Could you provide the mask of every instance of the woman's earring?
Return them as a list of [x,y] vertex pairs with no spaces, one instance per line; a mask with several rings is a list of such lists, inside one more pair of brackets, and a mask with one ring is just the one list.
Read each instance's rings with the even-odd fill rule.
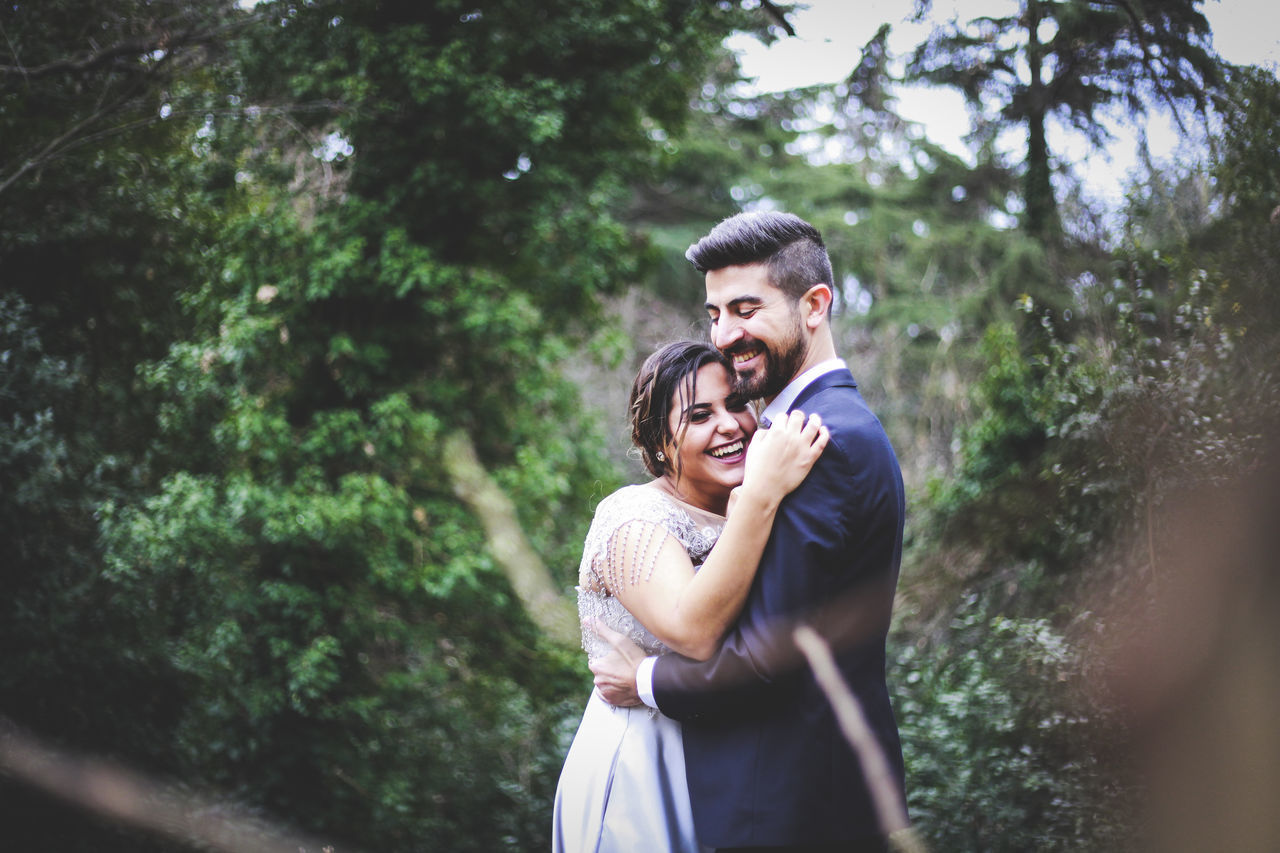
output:
[[658,451],[656,454],[656,459],[660,462],[664,462],[666,458],[662,451]]

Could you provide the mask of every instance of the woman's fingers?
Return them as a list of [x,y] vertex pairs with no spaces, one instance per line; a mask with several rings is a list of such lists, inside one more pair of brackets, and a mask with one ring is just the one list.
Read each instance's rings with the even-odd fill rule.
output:
[[821,416],[815,413],[807,415],[802,410],[793,410],[775,421],[770,429],[758,431],[751,444],[751,451],[761,459],[767,458],[774,461],[761,463],[768,467],[775,464],[789,464],[793,462],[808,466],[820,455],[829,440],[829,430],[822,422]]
[[808,416],[803,425],[802,430],[802,434],[810,444],[816,439],[820,432],[822,427],[822,420],[820,415],[813,413]]
[[806,415],[800,410],[792,410],[788,414],[784,424],[785,430],[798,435],[806,445],[813,445],[821,436],[824,447],[829,433],[825,431],[821,416],[816,413]]
[[815,437],[810,446],[819,453],[824,449],[828,442],[830,437],[829,429],[824,424],[819,428]]

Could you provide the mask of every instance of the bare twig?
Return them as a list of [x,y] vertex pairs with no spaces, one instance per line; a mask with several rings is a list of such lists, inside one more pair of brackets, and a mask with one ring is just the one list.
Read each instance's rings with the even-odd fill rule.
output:
[[1142,64],[1146,70],[1154,87],[1167,104],[1180,131],[1185,135],[1187,131],[1175,98],[1168,90],[1164,83],[1164,76],[1153,65],[1153,52],[1144,32],[1142,19],[1128,0],[1101,0],[1106,5],[1110,5],[1121,9],[1130,21],[1136,39],[1140,48]]
[[215,41],[230,31],[263,20],[263,14],[257,14],[202,30],[190,29],[176,35],[166,32],[121,41],[79,56],[59,59],[29,67],[19,63],[15,65],[0,65],[0,79],[8,75],[20,75],[28,81],[52,75],[75,73],[91,70],[123,57],[140,57],[162,49],[168,56],[180,49],[209,43]]
[[[39,152],[25,159],[8,176],[0,175],[0,195],[32,169],[37,169],[77,148],[167,120],[156,113],[81,135],[76,135],[93,123],[117,110],[126,98],[112,103],[109,107],[101,108],[47,145]],[[321,111],[337,113],[347,109],[342,103],[324,100],[312,103],[269,107],[253,106],[230,109],[175,110],[168,116],[170,120],[192,115],[241,116],[291,116],[292,114]]]
[[108,106],[101,106],[88,116],[51,141],[39,152],[27,158],[8,176],[0,180],[0,193],[2,193],[29,171],[37,168],[53,159],[65,150],[81,144],[75,137],[84,130],[115,110],[133,97],[133,92],[113,102]]
[[[203,29],[190,28],[175,35],[166,25],[150,36],[124,40],[76,57],[60,59],[34,66],[23,65],[7,31],[3,33],[17,64],[0,65],[0,89],[11,85],[19,76],[18,85],[54,75],[79,73],[112,64],[114,72],[127,71],[132,82],[123,95],[107,100],[111,79],[120,79],[113,73],[89,114],[15,164],[4,164],[9,174],[0,174],[0,194],[28,174],[87,142],[114,135],[160,120],[158,115],[129,121],[112,128],[94,128],[115,113],[131,109],[129,105],[144,91],[146,83],[161,78],[163,70],[173,65],[179,55],[186,56],[185,49],[214,42],[235,30],[264,20],[266,15],[259,13]],[[163,56],[149,64],[141,63],[140,58],[157,50],[164,50]],[[123,58],[131,58],[129,63],[122,65]]]
[[217,801],[183,793],[113,762],[80,757],[50,747],[0,717],[0,772],[32,787],[38,788],[86,811],[92,812],[110,820],[160,834],[200,849],[228,853],[293,853],[332,850],[327,844],[284,831],[243,810]]
[[791,24],[786,19],[783,13],[774,3],[769,0],[761,0],[761,6],[789,36],[796,37],[795,31]]
[[905,805],[900,796],[886,757],[872,733],[860,704],[841,676],[829,646],[815,630],[802,624],[792,633],[795,642],[807,659],[817,682],[831,704],[843,732],[858,758],[871,794],[880,826],[895,847],[904,853],[925,853],[924,844],[910,827]]

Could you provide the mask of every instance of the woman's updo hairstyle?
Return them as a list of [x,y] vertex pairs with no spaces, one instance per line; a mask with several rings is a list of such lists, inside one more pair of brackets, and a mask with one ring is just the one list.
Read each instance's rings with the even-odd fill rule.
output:
[[[731,362],[709,343],[693,341],[679,341],[664,345],[647,358],[636,376],[630,396],[629,409],[632,442],[639,451],[643,463],[651,475],[660,477],[667,473],[673,462],[670,456],[675,438],[670,429],[669,418],[672,402],[682,389],[687,400],[693,400],[696,389],[696,376],[699,369],[706,364],[716,363],[731,371]],[[661,450],[667,454],[666,460],[658,460],[657,455]]]

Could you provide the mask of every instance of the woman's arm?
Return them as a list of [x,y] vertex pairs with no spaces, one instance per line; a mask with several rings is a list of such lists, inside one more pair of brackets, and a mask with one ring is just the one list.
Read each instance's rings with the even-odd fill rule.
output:
[[744,604],[782,498],[801,483],[826,446],[828,434],[816,416],[808,418],[795,411],[785,420],[755,434],[749,449],[743,483],[737,490],[723,532],[701,568],[696,573],[687,552],[675,537],[667,535],[646,548],[637,529],[620,528],[613,552],[621,563],[610,574],[614,579],[612,593],[647,629],[674,651],[700,661],[711,656]]

